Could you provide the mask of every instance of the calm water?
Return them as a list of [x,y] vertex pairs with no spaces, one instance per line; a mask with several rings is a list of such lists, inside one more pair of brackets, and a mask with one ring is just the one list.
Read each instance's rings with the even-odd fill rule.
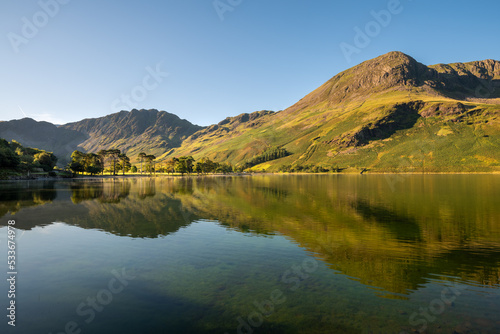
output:
[[1,280],[0,292],[4,313],[0,333],[36,333],[325,333],[500,333],[500,175],[407,176],[359,175],[305,175],[301,176],[281,176],[133,179],[51,182],[0,183],[0,246],[5,277],[7,272],[7,222],[14,218],[18,230],[17,237],[16,328],[7,327],[7,281]]

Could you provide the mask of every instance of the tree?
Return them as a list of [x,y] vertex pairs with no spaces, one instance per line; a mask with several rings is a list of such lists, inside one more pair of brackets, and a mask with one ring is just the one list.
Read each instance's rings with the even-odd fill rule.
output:
[[147,167],[146,167],[150,174],[154,171],[155,172],[154,164],[154,160],[157,158],[153,155],[146,155],[145,158],[147,162]]
[[102,168],[101,173],[104,175],[105,164],[107,156],[108,155],[106,150],[101,150],[97,153],[99,157],[101,162],[102,162]]
[[268,148],[267,150],[260,154],[247,161],[243,164],[243,169],[247,169],[259,164],[269,161],[275,160],[281,158],[282,158],[287,156],[291,154],[285,149],[280,147],[271,147],[273,148]]
[[133,173],[137,173],[138,170],[136,166],[135,165],[131,167],[131,172]]
[[174,168],[175,172],[180,173],[183,175],[188,172],[185,164],[184,161],[180,160],[183,158],[179,158],[175,163],[175,167]]
[[202,171],[202,173],[212,173],[215,171],[216,167],[216,163],[212,161],[208,158],[207,157],[203,157],[197,164],[197,166],[200,165],[199,167]]
[[71,155],[71,161],[69,165],[69,168],[74,172],[78,174],[79,172],[83,173],[85,170],[84,158],[85,154],[77,150],[75,150]]
[[122,176],[124,176],[126,171],[127,173],[131,168],[130,158],[125,154],[119,154],[119,156],[121,168],[123,172]]
[[203,173],[203,164],[201,162],[197,162],[199,163],[196,163],[194,170],[198,175]]
[[187,156],[189,157],[183,157],[180,159],[184,158],[185,164],[186,164],[186,168],[188,173],[192,173],[193,171],[193,164],[195,160],[194,160],[192,156]]
[[147,155],[143,152],[140,152],[138,156],[139,160],[140,158],[141,168],[141,175],[143,172],[143,162]]
[[92,153],[87,153],[84,157],[84,164],[85,172],[90,173],[88,174],[95,175],[101,173],[104,169],[104,163],[100,155],[99,155]]
[[46,173],[52,170],[53,170],[57,162],[57,158],[55,157],[53,153],[49,152],[42,151],[41,153],[38,153],[34,155],[34,163],[39,163]]
[[173,157],[165,163],[165,166],[167,173],[174,173],[175,171],[175,167],[178,160],[177,158]]
[[233,166],[231,164],[227,163],[222,163],[224,164],[216,164],[218,165],[216,171],[219,173],[227,174],[228,173],[232,173],[233,171]]
[[190,156],[184,156],[179,158],[175,165],[175,171],[181,173],[182,175],[186,173],[188,173],[188,174],[193,172],[193,165],[194,159]]
[[116,175],[116,171],[117,171],[116,167],[118,160],[119,162],[119,157],[121,153],[122,152],[118,149],[111,149],[106,151],[107,153],[107,155],[110,159],[112,163],[112,171],[113,175]]
[[83,153],[79,151],[74,151],[71,156],[71,161],[69,165],[70,169],[75,173],[84,172],[94,175],[98,174],[102,172],[104,168],[104,163],[101,155],[99,155],[92,153]]
[[165,173],[165,166],[164,168],[161,162],[158,162],[157,166],[155,163],[155,172],[161,173]]

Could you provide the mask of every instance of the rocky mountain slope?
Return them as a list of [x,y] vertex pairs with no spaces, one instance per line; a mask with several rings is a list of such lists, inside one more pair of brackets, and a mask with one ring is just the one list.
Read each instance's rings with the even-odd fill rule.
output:
[[285,165],[298,166],[316,165],[361,168],[384,171],[391,170],[416,171],[467,171],[498,170],[500,166],[500,62],[492,60],[468,63],[427,66],[400,52],[392,52],[363,63],[339,74],[286,110],[276,113],[266,114],[259,124],[243,123],[238,126],[236,132],[230,124],[218,124],[217,133],[200,132],[187,139],[180,147],[168,152],[168,156],[193,154],[195,158],[206,156],[216,159],[225,159],[235,164],[239,164],[272,147],[282,147],[292,155],[255,166],[254,169],[274,171]]
[[78,132],[87,136],[86,140],[79,144],[79,147],[85,151],[92,152],[97,152],[102,149],[118,148],[127,153],[130,157],[134,157],[142,151],[148,154],[160,155],[172,148],[180,146],[183,140],[197,131],[203,128],[180,118],[173,114],[164,111],[152,110],[134,110],[129,112],[124,111],[103,117],[94,119],[87,119],[74,123],[70,123],[62,126],[61,128]]
[[171,148],[179,146],[184,139],[202,128],[165,111],[151,110],[133,110],[129,112],[124,111],[99,118],[82,120],[78,122],[66,124],[59,127],[47,122],[38,122],[28,118],[0,123],[0,137],[10,141],[14,139],[26,146],[34,147],[54,152],[59,159],[61,167],[69,161],[69,157],[74,150],[79,150],[89,152],[97,152],[103,149],[117,148],[127,153],[130,157],[134,158],[142,151],[148,154],[162,155]]

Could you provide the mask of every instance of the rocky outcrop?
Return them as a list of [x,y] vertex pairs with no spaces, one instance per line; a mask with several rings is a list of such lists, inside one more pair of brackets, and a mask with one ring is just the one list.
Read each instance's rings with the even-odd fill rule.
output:
[[345,148],[348,147],[357,147],[365,145],[374,140],[379,140],[388,138],[394,134],[397,131],[411,128],[417,121],[420,116],[419,113],[420,109],[426,104],[421,101],[416,101],[414,102],[396,104],[390,108],[387,114],[374,121],[372,121],[340,136],[330,141],[326,142],[327,144],[334,145]]

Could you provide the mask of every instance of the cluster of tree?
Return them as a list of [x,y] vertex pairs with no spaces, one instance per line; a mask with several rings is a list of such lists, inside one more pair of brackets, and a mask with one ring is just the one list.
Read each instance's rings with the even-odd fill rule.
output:
[[202,174],[217,173],[224,173],[224,174],[233,172],[233,165],[226,163],[220,163],[212,161],[208,158],[205,157],[196,162],[192,156],[184,156],[179,158],[174,157],[169,160],[165,163],[164,167],[160,167],[160,172],[173,173],[189,174],[192,173]]
[[57,163],[57,157],[52,152],[48,152],[40,149],[24,147],[19,143],[14,140],[10,143],[4,139],[0,139],[0,168],[6,168],[17,169],[23,171],[35,171],[36,169],[40,169],[46,172],[52,171]]
[[274,160],[288,156],[290,154],[286,149],[278,147],[274,147],[268,149],[262,153],[256,156],[255,156],[250,160],[244,163],[242,167],[243,170],[265,162]]
[[[214,162],[208,158],[203,158],[196,163],[192,156],[183,156],[178,158],[174,157],[164,163],[156,163],[156,157],[153,155],[147,155],[142,152],[137,156],[140,163],[140,172],[157,173],[173,173],[188,174],[195,173],[199,174],[220,173],[231,173],[235,170],[231,164]],[[93,175],[100,174],[106,172],[115,175],[120,171],[124,174],[129,171],[133,173],[139,172],[137,167],[131,165],[129,157],[115,148],[110,150],[101,151],[97,154],[93,153],[85,153],[75,150],[71,156],[71,160],[69,167],[74,173],[87,173]],[[105,167],[108,163],[108,168]]]
[[84,153],[77,150],[72,153],[71,158],[71,162],[69,163],[69,167],[74,173],[86,172],[92,175],[100,174],[104,169],[104,163],[102,157],[96,154],[92,153]]
[[[84,153],[77,150],[72,153],[69,168],[76,173],[88,173],[92,175],[102,174],[106,171],[115,176],[119,171],[123,171],[123,175],[131,169],[130,158],[125,154],[121,153],[121,151],[117,149],[111,149],[109,150],[102,150],[97,153]],[[106,169],[106,163],[109,163],[109,167]]]
[[279,169],[280,172],[285,172],[292,173],[296,172],[313,173],[323,173],[332,172],[337,173],[341,171],[341,170],[342,169],[337,166],[331,166],[317,165],[310,164],[306,165],[281,165]]
[[222,163],[214,162],[207,158],[203,158],[198,162],[196,163],[195,168],[195,172],[199,174],[218,173],[222,173],[224,174],[231,173],[235,170],[234,169],[232,165],[228,163]]

